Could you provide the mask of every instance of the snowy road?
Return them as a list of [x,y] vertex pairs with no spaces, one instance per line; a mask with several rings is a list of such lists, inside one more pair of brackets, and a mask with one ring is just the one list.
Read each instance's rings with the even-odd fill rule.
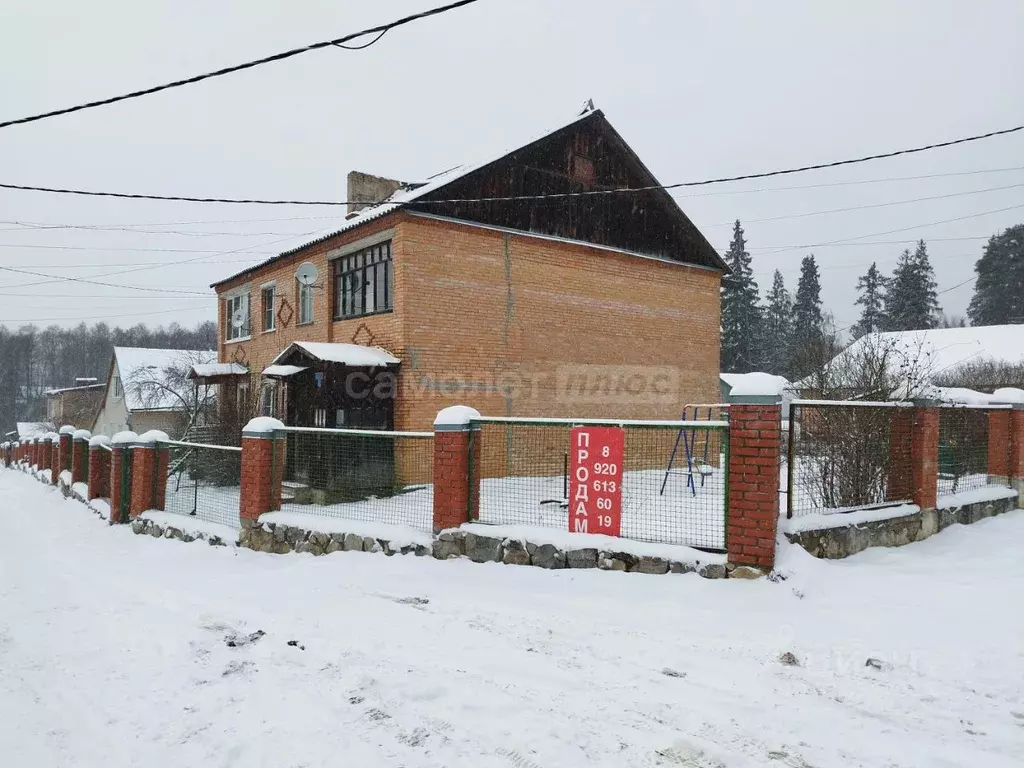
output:
[[[840,563],[821,563],[788,548],[783,565],[793,573],[785,583],[707,581],[695,576],[649,576],[591,571],[568,572],[361,554],[281,557],[135,536],[126,528],[109,528],[83,507],[15,472],[0,470],[0,764],[14,768],[156,766],[419,766],[541,768],[560,766],[830,766],[978,767],[1024,765],[1024,511],[954,529],[902,550],[873,550]],[[266,632],[251,644],[230,648],[225,638]],[[802,663],[789,668],[776,660],[787,650]],[[864,667],[869,655],[884,662],[882,670]]]

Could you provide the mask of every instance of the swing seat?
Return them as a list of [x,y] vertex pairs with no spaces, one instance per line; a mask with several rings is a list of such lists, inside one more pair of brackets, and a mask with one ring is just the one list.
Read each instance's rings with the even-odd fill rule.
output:
[[701,487],[704,487],[706,478],[714,473],[714,469],[712,466],[702,459],[693,459],[693,468],[700,474],[700,483]]

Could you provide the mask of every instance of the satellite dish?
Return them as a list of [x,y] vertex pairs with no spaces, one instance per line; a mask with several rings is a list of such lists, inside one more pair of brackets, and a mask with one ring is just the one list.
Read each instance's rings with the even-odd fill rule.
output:
[[246,323],[247,317],[245,311],[241,309],[237,309],[231,316],[231,323],[233,328],[242,328]]
[[305,262],[296,270],[296,278],[300,284],[307,286],[311,286],[315,284],[318,278],[318,269],[315,264],[309,262]]

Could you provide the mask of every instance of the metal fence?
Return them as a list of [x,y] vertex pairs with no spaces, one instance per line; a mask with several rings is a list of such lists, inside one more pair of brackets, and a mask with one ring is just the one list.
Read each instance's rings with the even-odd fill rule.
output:
[[[939,411],[938,488],[938,496],[956,493],[988,485],[988,436],[990,407],[964,406],[942,406]],[[1010,443],[1007,439],[1007,452]]]
[[241,447],[188,442],[168,441],[169,451],[165,504],[165,511],[238,528],[239,521],[241,471]]
[[622,427],[624,445],[621,484],[621,537],[646,541],[688,545],[710,550],[724,550],[727,480],[728,426],[722,421],[644,421],[483,418],[473,423],[472,453],[474,462],[479,461],[480,501],[471,511],[472,520],[486,524],[542,526],[570,530],[570,440],[573,426],[601,426]]
[[911,502],[912,496],[910,465],[913,410],[910,403],[881,403],[850,401],[795,401],[790,406],[789,429],[785,432],[786,446],[784,467],[787,517],[824,512],[840,512]]
[[429,531],[433,528],[433,433],[368,430],[287,427],[285,431],[287,449],[274,461],[283,461],[282,511],[297,511],[342,519],[403,525]]

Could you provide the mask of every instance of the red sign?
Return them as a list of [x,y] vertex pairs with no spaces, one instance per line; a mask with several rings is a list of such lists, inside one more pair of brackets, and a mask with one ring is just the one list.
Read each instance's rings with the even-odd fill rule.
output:
[[574,532],[592,533],[619,536],[621,527],[622,471],[624,448],[624,431],[618,427],[592,426],[578,426],[571,429],[569,503],[569,531]]

